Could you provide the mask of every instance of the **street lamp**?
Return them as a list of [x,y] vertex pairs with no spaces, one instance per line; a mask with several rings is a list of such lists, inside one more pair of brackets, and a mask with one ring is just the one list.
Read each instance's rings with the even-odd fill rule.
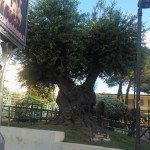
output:
[[[150,0],[141,0],[141,8],[150,8]],[[139,1],[140,4],[140,0]],[[139,7],[139,3],[138,5]]]
[[135,150],[139,150],[141,149],[140,144],[140,82],[141,66],[141,35],[142,19],[142,9],[150,8],[150,0],[139,0],[138,5],[138,31],[137,46],[137,74],[136,79],[137,89],[136,104],[136,139]]

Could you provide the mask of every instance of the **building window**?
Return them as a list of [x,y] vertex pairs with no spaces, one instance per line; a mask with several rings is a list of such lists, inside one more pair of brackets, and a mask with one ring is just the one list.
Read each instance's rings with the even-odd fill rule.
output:
[[150,110],[150,100],[148,100],[148,110]]
[[128,99],[128,107],[129,109],[133,109],[134,107],[134,99]]
[[140,101],[140,106],[144,106],[144,100],[142,98]]

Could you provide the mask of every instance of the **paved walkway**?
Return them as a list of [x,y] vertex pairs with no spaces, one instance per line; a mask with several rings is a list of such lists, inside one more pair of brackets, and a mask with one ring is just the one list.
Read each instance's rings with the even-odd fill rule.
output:
[[100,146],[95,146],[89,145],[79,144],[71,143],[59,142],[58,144],[57,142],[56,148],[55,146],[56,150],[124,150],[122,149],[108,148]]

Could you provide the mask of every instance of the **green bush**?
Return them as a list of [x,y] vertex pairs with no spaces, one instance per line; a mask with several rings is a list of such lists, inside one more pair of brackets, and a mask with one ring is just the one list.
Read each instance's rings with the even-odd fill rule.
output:
[[[120,101],[120,100],[113,98],[109,96],[99,96],[101,97],[97,97],[97,105],[96,107],[97,117],[100,118],[100,116],[104,116],[106,118],[114,120],[118,120],[122,118],[127,114],[128,110],[128,109],[127,105]],[[103,110],[103,111],[100,110],[104,109]],[[103,105],[105,106],[102,106]]]

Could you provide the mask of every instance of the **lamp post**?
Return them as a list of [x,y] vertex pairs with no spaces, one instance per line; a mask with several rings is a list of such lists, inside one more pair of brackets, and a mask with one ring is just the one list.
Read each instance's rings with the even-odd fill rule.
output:
[[141,66],[141,35],[142,19],[142,9],[150,8],[150,0],[139,0],[138,5],[138,31],[137,46],[137,69],[136,76],[137,74],[136,79],[137,89],[136,93],[137,91],[136,102],[136,139],[135,150],[139,150],[141,149],[140,142],[140,82]]
[[18,49],[19,48],[13,49],[13,48],[11,44],[12,43],[6,43],[0,39],[0,44],[2,51],[2,57],[0,61],[1,62],[0,67],[0,150],[4,150],[5,148],[5,140],[1,133],[1,127],[2,111],[2,107],[3,93],[3,89],[5,76],[7,68],[9,64],[9,62],[13,55]]

